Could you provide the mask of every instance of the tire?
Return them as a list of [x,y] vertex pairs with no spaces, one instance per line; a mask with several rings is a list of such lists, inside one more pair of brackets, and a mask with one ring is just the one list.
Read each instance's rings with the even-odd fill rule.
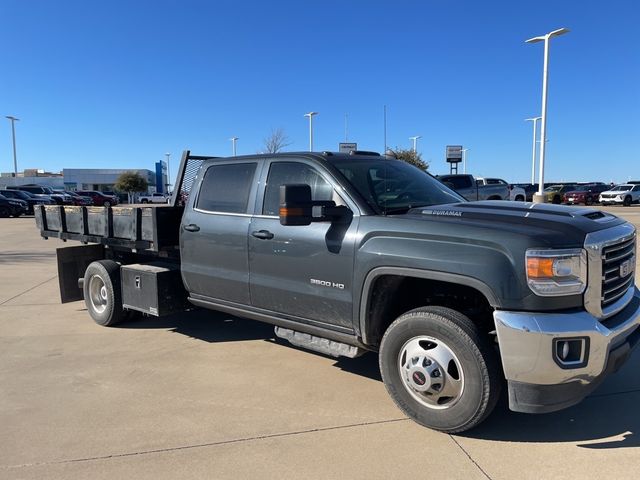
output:
[[515,201],[520,201],[524,202],[525,200],[525,198],[521,195],[517,195],[515,199]]
[[1,206],[0,207],[0,218],[5,218],[9,217],[11,213],[9,209],[7,207]]
[[552,200],[552,203],[555,204],[559,204],[561,203],[561,199],[559,195],[555,195]]
[[630,206],[632,202],[632,197],[628,195],[624,198],[623,202],[623,206]]
[[143,204],[146,204],[150,202],[146,199],[144,199],[140,202]]
[[22,214],[22,212],[20,212],[18,213],[12,214],[11,216],[15,218],[19,218]]
[[119,264],[111,260],[99,260],[91,263],[87,268],[85,272],[83,289],[85,304],[90,315],[97,324],[104,326],[113,326],[122,321],[125,317],[122,307],[121,291],[120,268]]
[[590,206],[594,204],[594,201],[592,197],[587,196],[585,201],[585,205],[588,206]]
[[103,204],[104,207],[109,207],[111,206],[111,202],[107,201],[106,200]]
[[[432,429],[450,433],[464,432],[480,424],[493,410],[499,398],[502,383],[500,366],[496,351],[488,338],[484,338],[470,319],[453,309],[432,306],[419,308],[403,314],[390,325],[383,337],[380,348],[379,361],[382,379],[389,394],[399,408],[416,422]],[[446,390],[449,396],[437,395]],[[422,392],[418,390],[428,384],[428,388]],[[417,363],[407,358],[416,359]]]

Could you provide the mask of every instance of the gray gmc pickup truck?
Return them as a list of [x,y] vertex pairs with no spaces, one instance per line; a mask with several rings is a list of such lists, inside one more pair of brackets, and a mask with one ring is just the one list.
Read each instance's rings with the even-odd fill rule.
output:
[[94,321],[109,327],[140,313],[162,315],[197,307],[222,311],[276,325],[276,334],[297,345],[329,355],[355,357],[366,351],[377,351],[384,385],[400,409],[421,425],[448,432],[462,432],[479,424],[494,408],[506,379],[510,409],[530,413],[552,412],[578,403],[625,362],[640,338],[640,294],[635,285],[636,232],[633,226],[616,216],[591,209],[502,201],[469,202],[428,174],[403,162],[370,153],[293,153],[222,158],[195,156],[185,151],[170,206],[94,207],[38,206],[35,219],[43,237],[81,241],[84,245],[57,249],[62,302],[83,299]]

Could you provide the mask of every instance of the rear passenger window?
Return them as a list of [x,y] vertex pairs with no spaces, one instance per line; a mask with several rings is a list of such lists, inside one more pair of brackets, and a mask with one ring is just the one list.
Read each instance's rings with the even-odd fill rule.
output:
[[215,165],[208,168],[203,179],[195,208],[212,212],[239,213],[246,213],[257,163],[238,163],[236,164]]

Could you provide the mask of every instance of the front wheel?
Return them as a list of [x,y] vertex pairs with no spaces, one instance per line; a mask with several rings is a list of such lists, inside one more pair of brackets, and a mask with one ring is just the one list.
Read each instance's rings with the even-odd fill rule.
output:
[[144,199],[140,202],[143,204],[146,204],[150,202],[146,199]]
[[7,207],[1,206],[0,207],[0,218],[4,218],[9,217],[11,212],[10,211]]
[[388,392],[398,407],[406,414],[420,424],[433,429],[451,433],[466,431],[481,423],[492,411],[500,395],[501,379],[497,355],[489,341],[467,317],[451,309],[442,307],[424,307],[407,312],[394,321],[385,333],[381,343],[379,359],[381,374]]
[[515,199],[515,201],[520,201],[524,202],[525,200],[525,198],[521,195],[517,195]]
[[85,271],[83,289],[85,304],[90,315],[97,324],[104,326],[112,326],[122,321],[124,317],[122,306],[121,292],[120,265],[112,260],[99,260],[91,263]]
[[111,202],[107,201],[106,200],[103,204],[104,207],[109,207],[111,206]]
[[630,206],[632,202],[632,200],[631,196],[627,195],[624,199],[623,204],[623,206]]

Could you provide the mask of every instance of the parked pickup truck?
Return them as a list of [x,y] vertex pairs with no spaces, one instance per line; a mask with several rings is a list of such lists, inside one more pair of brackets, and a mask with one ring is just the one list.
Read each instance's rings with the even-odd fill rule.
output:
[[150,195],[143,195],[139,196],[138,201],[140,203],[146,204],[147,203],[153,203],[166,204],[171,197],[162,193],[154,193]]
[[471,201],[484,200],[509,200],[510,194],[508,184],[504,183],[486,184],[481,180],[475,179],[472,175],[464,174],[455,174],[451,175],[440,175],[436,178],[461,195],[466,199]]
[[609,213],[555,205],[494,201],[469,202],[428,174],[402,161],[355,151],[348,154],[292,153],[219,158],[183,155],[171,205],[135,207],[88,207],[36,206],[36,221],[42,236],[86,243],[57,249],[62,302],[84,299],[89,314],[99,325],[112,326],[128,318],[131,310],[159,316],[198,306],[274,324],[276,335],[304,348],[335,356],[355,357],[366,351],[377,351],[383,382],[399,409],[420,424],[446,432],[463,432],[481,423],[495,407],[505,377],[511,410],[531,413],[552,412],[578,403],[627,360],[640,338],[640,293],[635,285],[636,230],[631,224]]
[[513,201],[526,201],[526,193],[524,189],[516,185],[510,184],[504,180],[499,178],[492,178],[476,177],[476,183],[479,185],[499,185],[506,186],[509,192],[509,195],[506,199]]

